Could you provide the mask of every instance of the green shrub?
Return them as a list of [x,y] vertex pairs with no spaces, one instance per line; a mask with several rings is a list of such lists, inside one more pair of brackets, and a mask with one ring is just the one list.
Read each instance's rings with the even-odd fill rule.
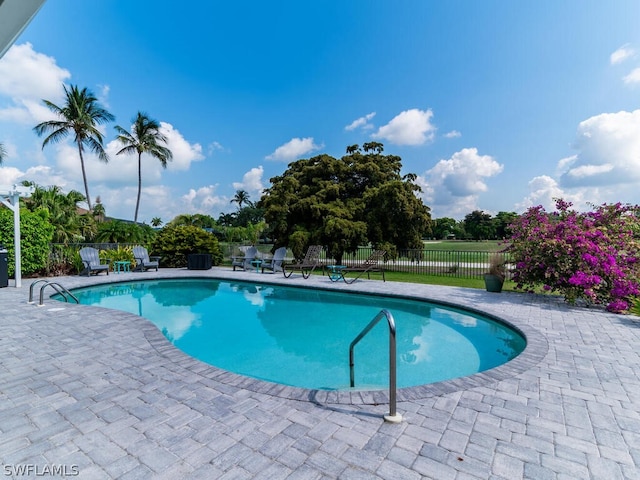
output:
[[101,250],[99,253],[99,258],[104,261],[108,260],[110,263],[112,270],[113,268],[113,262],[118,261],[130,261],[132,270],[136,265],[132,249],[132,247],[119,247],[116,249]]
[[176,226],[168,225],[163,228],[157,235],[151,244],[150,255],[157,255],[161,257],[160,264],[166,267],[187,267],[187,256],[190,254],[205,253],[212,254],[212,265],[219,265],[222,261],[223,255],[217,239],[214,235],[198,227],[189,225],[180,225]]
[[[53,237],[54,227],[50,224],[48,212],[41,208],[34,213],[22,208],[20,212],[21,248],[21,274],[26,275],[31,275],[45,270],[48,262],[51,242]],[[2,207],[0,211],[0,242],[3,243],[8,252],[8,273],[10,277],[15,277],[14,220],[14,214],[10,209]]]
[[84,268],[78,252],[78,249],[74,247],[62,245],[53,245],[44,272],[45,276],[60,276],[78,273]]

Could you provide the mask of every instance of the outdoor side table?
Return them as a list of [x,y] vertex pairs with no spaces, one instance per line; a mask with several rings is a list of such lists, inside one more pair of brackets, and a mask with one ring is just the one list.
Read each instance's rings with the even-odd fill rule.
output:
[[251,261],[251,263],[254,267],[255,265],[256,273],[259,273],[259,268],[262,264],[262,260],[260,259],[255,259]]
[[347,267],[343,265],[329,265],[326,267],[329,272],[329,279],[333,282],[339,281],[339,280],[343,279],[343,272]]
[[115,261],[113,262],[114,268],[114,272],[119,274],[121,272],[130,272],[130,268],[131,262],[129,261]]

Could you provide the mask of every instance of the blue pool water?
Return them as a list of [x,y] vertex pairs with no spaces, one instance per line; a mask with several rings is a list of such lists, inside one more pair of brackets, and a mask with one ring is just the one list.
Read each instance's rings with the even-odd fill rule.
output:
[[[143,316],[153,322],[176,347],[199,360],[229,371],[256,378],[293,386],[317,389],[340,389],[349,387],[349,344],[382,309],[388,309],[395,319],[397,334],[397,387],[415,386],[468,375],[495,367],[517,356],[525,348],[525,341],[520,334],[500,323],[465,311],[414,300],[207,279],[179,279],[103,285],[73,291],[81,303],[121,310]],[[384,319],[355,347],[355,388],[388,389],[388,326]]]

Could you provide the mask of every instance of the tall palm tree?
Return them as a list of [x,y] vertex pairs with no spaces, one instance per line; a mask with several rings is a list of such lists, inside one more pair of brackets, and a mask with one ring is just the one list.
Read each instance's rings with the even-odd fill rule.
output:
[[245,190],[237,190],[235,194],[233,199],[229,202],[232,203],[237,203],[239,209],[241,209],[243,204],[246,204],[253,207],[253,203],[249,200],[249,195],[247,191]]
[[161,143],[167,144],[167,137],[160,132],[160,125],[157,121],[150,118],[142,112],[138,112],[136,117],[132,120],[133,124],[130,132],[119,126],[114,127],[118,133],[117,140],[121,142],[124,146],[116,155],[138,153],[138,190],[134,221],[137,223],[142,184],[141,165],[142,154],[146,153],[159,160],[163,168],[166,168],[167,164],[173,157],[171,150],[165,146],[161,145]]
[[65,94],[65,102],[63,106],[59,106],[47,100],[42,101],[59,119],[42,122],[33,128],[38,137],[48,133],[43,142],[43,148],[49,143],[56,143],[64,139],[71,134],[78,148],[85,191],[85,195],[89,210],[92,210],[84,160],[84,152],[85,146],[95,153],[102,162],[108,162],[108,158],[103,146],[103,137],[97,126],[114,120],[114,116],[100,105],[96,97],[86,88],[81,89],[77,86],[71,85],[69,89],[63,85]]
[[1,166],[6,155],[6,151],[3,144],[1,142],[0,145],[0,164]]

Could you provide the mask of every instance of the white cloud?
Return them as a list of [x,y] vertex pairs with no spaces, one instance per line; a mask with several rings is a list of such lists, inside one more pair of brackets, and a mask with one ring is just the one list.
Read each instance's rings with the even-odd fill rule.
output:
[[[105,146],[105,151],[109,157],[108,163],[101,162],[96,155],[90,152],[84,152],[85,164],[89,183],[98,182],[111,182],[124,185],[128,184],[137,185],[138,172],[137,168],[138,160],[137,153],[116,155],[118,151],[122,148],[122,144],[115,139],[108,142]],[[160,122],[162,132],[167,138],[167,145],[173,154],[173,160],[167,163],[167,171],[189,170],[192,162],[204,159],[202,148],[198,143],[190,144],[171,124]],[[77,147],[69,141],[55,145],[57,166],[70,176],[78,176],[80,162]],[[147,154],[142,154],[142,174],[143,186],[154,185],[161,181],[164,169],[157,159]],[[92,189],[90,184],[90,193],[93,197]]]
[[372,112],[368,114],[355,120],[350,124],[345,127],[345,130],[350,131],[354,130],[359,127],[363,129],[370,129],[374,126],[369,122],[376,114],[376,112]]
[[217,195],[216,192],[218,185],[209,185],[195,189],[190,189],[189,192],[181,196],[181,203],[178,213],[201,213],[214,216],[214,212],[218,214],[225,208],[228,207],[229,199],[223,196]]
[[425,143],[433,141],[436,129],[431,123],[433,113],[430,109],[425,111],[417,109],[411,109],[402,112],[395,117],[386,125],[379,128],[377,132],[372,135],[372,138],[386,140],[393,144],[400,145],[421,145]]
[[107,108],[109,107],[108,98],[110,91],[110,86],[108,85],[98,85],[99,89],[97,96],[99,103],[101,103],[103,107]]
[[625,44],[610,55],[610,63],[613,65],[621,63],[635,55],[635,49],[631,48],[629,44]]
[[555,208],[555,199],[559,197],[569,201],[569,195],[561,189],[556,180],[546,175],[542,175],[534,178],[528,183],[529,193],[520,203],[516,204],[516,212],[521,213],[530,207],[541,205],[548,211],[553,211]]
[[160,122],[161,127],[159,131],[167,137],[167,146],[172,152],[173,156],[173,160],[167,164],[167,169],[171,171],[184,170],[188,170],[193,162],[205,159],[203,154],[201,145],[197,143],[191,144],[181,135],[179,131],[170,124],[165,122]]
[[0,167],[0,184],[14,184],[26,181],[34,182],[38,185],[46,187],[56,185],[66,192],[74,189],[80,191],[84,194],[84,191],[79,190],[76,185],[69,185],[65,177],[59,172],[48,166],[41,165],[28,168],[25,172],[15,167],[10,166]]
[[279,147],[271,154],[264,158],[268,160],[283,161],[291,161],[296,160],[312,152],[323,148],[323,145],[318,145],[314,143],[313,137],[308,137],[304,138],[292,138],[290,141]]
[[0,185],[13,185],[18,183],[22,181],[24,173],[18,169],[14,167],[8,167],[0,167]]
[[[200,213],[213,216],[215,219],[229,204],[229,198],[216,194],[217,185],[212,185],[191,189],[182,195],[166,185],[143,186],[140,204],[139,221],[149,223],[155,217],[160,217],[165,224],[180,214],[189,214]],[[137,193],[137,186],[126,186],[118,188],[104,184],[90,185],[92,197],[100,196],[108,216],[123,219],[133,219]]]
[[577,155],[572,155],[572,156],[564,158],[559,161],[557,165],[557,174],[560,175],[564,173],[570,169],[573,164],[577,161],[578,157]]
[[445,138],[457,138],[461,137],[461,133],[458,131],[456,129],[445,134],[444,135]]
[[479,155],[476,148],[467,148],[453,154],[451,158],[446,160],[440,160],[434,167],[418,177],[417,182],[423,189],[422,195],[423,199],[439,217],[446,216],[457,217],[468,213],[477,208],[478,195],[487,190],[487,186],[483,179],[495,176],[503,171],[503,165],[499,164],[493,157],[486,155]]
[[624,84],[636,84],[640,83],[640,67],[633,69],[627,76],[623,77]]
[[635,184],[640,180],[640,109],[632,112],[623,111],[616,113],[607,113],[598,115],[581,122],[578,128],[577,136],[574,147],[579,151],[574,157],[570,157],[571,161],[564,159],[559,163],[566,169],[561,172],[559,184],[564,188],[573,187],[598,186],[604,187],[612,185]]
[[215,141],[213,142],[212,142],[208,145],[207,150],[209,156],[213,155],[215,152],[220,150],[224,150],[224,148],[219,142]]
[[243,177],[242,182],[233,182],[233,188],[237,190],[244,190],[248,191],[251,195],[259,197],[263,191],[264,187],[262,183],[262,178],[264,171],[262,166],[258,166],[253,168],[244,174]]
[[30,43],[25,44],[12,46],[0,60],[0,95],[9,97],[11,101],[9,105],[0,106],[0,120],[31,124],[37,123],[51,119],[51,113],[42,103],[42,98],[57,103],[64,98],[63,83],[71,77],[70,71],[57,66],[55,59],[35,51]]

